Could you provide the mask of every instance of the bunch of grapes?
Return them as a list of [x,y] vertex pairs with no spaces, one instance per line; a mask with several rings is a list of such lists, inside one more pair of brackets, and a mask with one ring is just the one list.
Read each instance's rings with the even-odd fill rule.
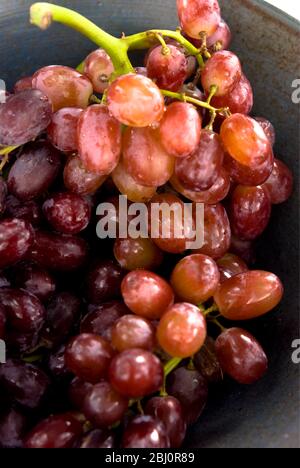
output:
[[[252,269],[255,241],[267,229],[273,205],[285,202],[292,194],[293,176],[283,161],[274,158],[275,130],[267,119],[250,116],[254,95],[237,56],[228,50],[231,38],[230,29],[222,18],[217,0],[176,0],[182,32],[149,32],[118,40],[112,37],[111,46],[95,50],[81,64],[80,71],[64,66],[48,66],[19,81],[0,108],[0,165],[3,174],[0,178],[0,337],[7,344],[7,363],[0,365],[0,446],[8,447],[49,448],[165,448],[182,446],[188,426],[198,420],[206,404],[209,389],[229,376],[241,384],[252,384],[264,376],[269,362],[264,350],[251,334],[234,323],[259,317],[274,309],[282,299],[283,287],[279,278],[271,273]],[[118,207],[119,194],[127,195],[129,202],[147,202],[150,213],[153,204],[178,205],[204,203],[204,245],[196,251],[187,251],[188,237],[175,235],[183,230],[183,218],[158,219],[159,237],[117,238],[114,242],[99,240],[96,235],[96,205],[107,201]],[[133,46],[149,47],[143,66],[135,70],[129,65],[125,74],[118,67],[118,50],[111,52],[122,40]],[[61,16],[60,6],[40,4]],[[167,240],[161,232],[167,222],[172,228]],[[114,223],[118,228],[120,213],[117,208]]]

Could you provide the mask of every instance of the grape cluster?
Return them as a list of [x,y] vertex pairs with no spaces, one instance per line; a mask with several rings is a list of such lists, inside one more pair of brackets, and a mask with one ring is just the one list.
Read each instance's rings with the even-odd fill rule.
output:
[[[251,269],[256,239],[263,234],[270,220],[273,205],[285,202],[292,195],[293,175],[282,161],[274,158],[275,129],[265,118],[251,117],[254,93],[237,56],[228,50],[231,38],[230,29],[222,18],[217,0],[176,0],[182,34],[146,33],[139,44],[136,35],[132,41],[138,48],[149,47],[143,66],[120,74],[113,46],[93,51],[80,66],[80,71],[57,65],[48,66],[17,82],[6,102],[0,105],[0,128],[1,170],[7,164],[0,179],[0,336],[7,344],[7,363],[0,365],[0,446],[36,448],[180,448],[185,438],[187,427],[198,420],[206,404],[209,387],[220,383],[226,374],[241,384],[252,384],[265,375],[269,363],[261,346],[251,334],[234,323],[262,316],[276,307],[282,299],[283,287],[279,278],[272,273]],[[149,209],[156,203],[183,207],[183,202],[204,203],[204,245],[190,253],[183,219],[168,216],[158,218],[158,237],[118,238],[113,241],[100,241],[96,235],[96,206],[101,202],[110,202],[117,208],[113,223],[119,227],[118,194],[126,195],[130,203],[145,202]],[[167,223],[171,228],[170,237],[164,238],[163,228]],[[189,230],[197,228],[194,215]]]

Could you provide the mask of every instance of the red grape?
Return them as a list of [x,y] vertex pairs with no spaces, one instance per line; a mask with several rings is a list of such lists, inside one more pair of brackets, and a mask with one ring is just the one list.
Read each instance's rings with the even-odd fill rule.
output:
[[265,182],[270,175],[272,171],[274,160],[272,149],[269,141],[260,125],[253,119],[247,116],[240,114],[234,114],[223,122],[220,135],[224,146],[226,150],[229,154],[225,160],[225,167],[233,179],[237,182],[243,185],[259,185]]
[[99,382],[105,376],[113,356],[113,351],[109,343],[98,335],[90,334],[81,334],[74,338],[73,338],[66,348],[65,357],[66,364],[69,370],[73,372],[78,378],[93,383]]
[[94,172],[100,176],[108,175],[114,170],[118,163],[121,152],[121,126],[117,120],[109,114],[107,107],[103,105],[93,105],[80,114],[77,130],[79,154],[82,160],[84,165],[88,171]]
[[202,130],[201,135],[200,143],[196,151],[192,155],[187,158],[181,159],[176,159],[175,171],[176,175],[185,188],[192,191],[204,191],[210,189],[217,180],[219,176],[223,161],[224,153],[219,136],[215,133],[209,130]]
[[243,114],[248,114],[251,112],[253,105],[253,91],[251,85],[249,81],[243,73],[240,79],[229,93],[222,96],[217,96],[212,98],[211,105],[217,108],[223,108],[228,107],[232,114],[238,113]]
[[185,54],[179,48],[172,44],[168,44],[168,53],[165,52],[163,47],[160,45],[152,49],[147,60],[147,76],[153,80],[157,85],[160,88],[175,92],[179,90],[187,78],[188,70],[188,63]]
[[35,240],[33,245],[30,250],[29,254],[27,255],[28,259],[37,263],[42,267],[46,269],[60,271],[71,271],[80,268],[86,260],[88,251],[87,243],[79,237],[65,236],[39,231],[35,232]]
[[106,430],[96,429],[84,435],[77,446],[77,448],[84,449],[109,449],[116,448],[115,436],[113,432]]
[[84,73],[91,81],[93,85],[94,91],[101,94],[108,88],[109,84],[109,80],[111,76],[114,71],[114,67],[112,62],[108,54],[103,49],[99,49],[94,51],[85,59],[84,64]]
[[6,201],[7,191],[7,187],[6,183],[2,177],[0,175],[0,216],[3,214],[6,208]]
[[116,239],[114,246],[114,254],[120,266],[126,270],[132,271],[137,269],[154,270],[160,266],[163,260],[163,253],[149,238],[140,238],[136,239],[128,238],[126,239]]
[[111,341],[112,336],[112,330],[115,323],[123,316],[130,313],[130,311],[124,303],[116,301],[112,301],[110,302],[104,303],[94,308],[83,318],[81,322],[80,329],[81,333],[90,333],[97,334],[109,341]]
[[128,449],[149,448],[153,449],[162,448],[170,448],[170,442],[166,432],[166,428],[163,423],[151,416],[147,415],[145,416],[139,416],[134,418],[129,424],[125,430],[122,440],[122,448]]
[[10,398],[23,407],[32,410],[39,408],[44,401],[50,382],[48,376],[40,369],[34,366],[15,359],[10,359],[5,363],[0,365],[0,383],[1,389],[4,389],[8,394]]
[[34,233],[30,224],[20,219],[6,219],[1,221],[0,222],[0,268],[5,268],[18,262],[24,258],[28,252],[34,241]]
[[220,49],[218,50],[228,50],[229,47],[232,39],[232,36],[231,31],[227,23],[222,19],[221,20],[215,32],[207,37],[207,46],[213,53],[213,49],[217,42]]
[[8,180],[8,186],[9,192],[23,202],[31,200],[39,197],[45,193],[53,183],[57,176],[61,167],[62,158],[60,153],[48,143],[43,141],[39,141],[26,146],[20,156],[12,166],[9,173]]
[[91,210],[89,202],[79,195],[70,192],[68,193],[56,193],[46,200],[43,206],[43,210],[45,217],[54,230],[64,234],[77,234],[86,229],[90,221],[91,215]]
[[135,74],[129,74],[118,77],[111,85],[108,90],[107,97],[109,111],[117,120],[125,125],[129,125],[133,127],[146,127],[158,123],[162,118],[164,111],[164,98],[156,84],[150,79],[144,76]]
[[55,449],[72,448],[78,437],[80,437],[83,431],[81,423],[71,414],[64,414],[60,415],[50,416],[49,418],[42,421],[32,430],[25,440],[25,444],[26,448],[35,449]]
[[1,104],[0,109],[0,145],[7,146],[15,146],[22,145],[33,140],[40,135],[40,133],[46,129],[51,120],[52,113],[51,104],[46,96],[36,89],[30,89],[18,93],[7,98],[5,103]]
[[106,382],[102,382],[92,387],[84,398],[83,407],[83,412],[86,417],[95,427],[104,428],[111,426],[121,420],[128,407],[129,400],[118,393]]
[[167,152],[174,157],[185,158],[195,152],[200,142],[201,134],[201,119],[195,107],[190,104],[182,102],[174,102],[168,106],[160,125],[159,130],[161,142]]
[[254,240],[260,236],[265,230],[269,222],[271,214],[271,204],[269,195],[266,189],[260,186],[254,187],[238,186],[233,192],[230,205],[230,218],[232,230],[234,234],[243,240]]
[[272,146],[274,146],[276,138],[275,129],[272,123],[268,120],[262,117],[255,117],[255,119],[260,125],[263,129],[268,139]]
[[171,253],[183,253],[188,247],[188,243],[194,239],[195,235],[195,224],[191,215],[190,224],[189,222],[183,202],[176,196],[170,193],[163,193],[153,197],[149,206],[151,233],[151,237],[154,243],[163,251]]
[[11,218],[15,218],[22,219],[26,221],[34,226],[40,225],[42,218],[42,211],[40,206],[37,201],[32,200],[27,202],[22,202],[10,194],[6,199],[6,207],[5,216]]
[[224,372],[241,384],[252,384],[261,379],[267,370],[268,364],[268,360],[262,348],[255,338],[248,332],[242,329],[236,328],[232,328],[223,332],[218,338],[216,342],[216,351],[221,365]]
[[176,266],[171,277],[171,284],[176,295],[179,299],[190,303],[198,305],[210,299],[214,294],[218,286],[220,277],[217,265],[211,258],[200,254],[195,254],[183,258]]
[[186,358],[191,356],[197,352],[201,348],[205,341],[207,332],[205,319],[203,315],[197,307],[191,304],[185,303],[180,303],[173,306],[164,314],[160,321],[157,331],[157,339],[162,349],[169,355],[175,357]]
[[142,270],[137,270],[128,274],[124,279],[122,283],[122,292],[123,298],[126,304],[132,312],[138,315],[152,320],[159,319],[164,313],[173,303],[174,299],[174,295],[172,290],[168,283],[161,277],[151,272]]
[[272,173],[263,186],[267,191],[271,199],[271,203],[275,205],[283,203],[288,200],[291,196],[293,191],[293,185],[294,181],[292,172],[290,170],[281,160],[275,159]]
[[171,185],[175,190],[186,198],[192,201],[199,203],[204,203],[210,205],[214,205],[218,203],[226,198],[229,192],[230,188],[230,178],[228,174],[225,169],[221,168],[219,177],[216,181],[212,186],[212,187],[205,191],[197,191],[197,192],[189,190],[183,186],[176,175],[175,173],[170,180]]
[[171,177],[174,171],[174,158],[167,153],[161,144],[158,131],[150,128],[127,128],[123,135],[123,162],[125,169],[134,180],[139,184],[149,187],[156,187],[164,185]]
[[217,90],[214,96],[223,96],[231,92],[241,78],[242,74],[242,69],[241,64],[237,56],[231,52],[223,50],[215,53],[206,63],[201,75],[201,83],[206,93],[210,93],[211,86],[217,86]]
[[117,298],[121,295],[121,284],[124,274],[123,270],[112,260],[104,260],[98,262],[90,271],[86,280],[87,286],[86,288],[87,298],[92,304],[100,304],[106,301]]
[[47,302],[51,297],[54,293],[56,288],[56,284],[54,278],[48,272],[33,264],[27,263],[22,263],[13,269],[13,277],[14,285],[25,290],[34,295],[43,302]]
[[196,368],[207,381],[210,384],[215,384],[221,382],[223,379],[223,373],[217,356],[216,351],[215,341],[211,337],[207,337],[205,342],[199,352],[195,354],[193,358],[193,362]]
[[81,159],[79,155],[73,155],[69,157],[69,158],[65,166],[64,171],[64,184],[67,189],[79,195],[86,195],[95,193],[102,185],[106,181],[106,176],[101,176],[92,172],[88,171],[84,166]]
[[23,448],[23,442],[22,440],[27,423],[26,417],[19,412],[13,409],[10,409],[1,417],[0,422],[0,448]]
[[22,91],[30,89],[32,89],[32,76],[26,76],[17,81],[14,86],[14,92],[15,94]]
[[147,187],[138,183],[126,169],[122,159],[112,174],[112,179],[117,188],[123,195],[127,196],[128,200],[135,203],[143,203],[149,201],[155,195],[156,191],[156,187]]
[[159,359],[153,354],[148,351],[136,348],[136,349],[125,350],[114,358],[111,363],[109,372],[110,382],[114,389],[121,394],[129,398],[139,398],[149,395],[158,391],[162,385],[163,381],[163,368]]
[[77,151],[77,126],[79,117],[83,111],[82,109],[72,108],[63,108],[58,111],[53,115],[51,123],[48,127],[47,130],[48,137],[52,144],[61,151],[66,152]]
[[88,106],[90,98],[93,92],[92,84],[88,78],[70,67],[54,65],[42,68],[33,75],[32,83],[33,87],[43,92],[50,100],[52,104],[54,112],[66,107],[85,108]]
[[42,333],[42,337],[49,347],[54,347],[63,343],[70,334],[74,326],[80,315],[81,301],[75,296],[67,292],[61,292],[53,297],[53,299],[48,303],[47,308],[46,322]]
[[277,276],[271,273],[260,271],[250,271],[235,276],[222,283],[215,294],[214,298],[222,316],[230,320],[246,320],[258,317],[263,315],[275,308],[281,301],[283,294],[283,285]]
[[225,256],[218,260],[217,259],[217,263],[220,273],[220,282],[222,283],[228,279],[241,273],[248,271],[248,268],[245,262],[240,258],[234,254],[228,253]]
[[166,429],[167,434],[170,440],[171,448],[180,448],[185,438],[186,432],[186,425],[182,408],[180,402],[176,398],[169,396],[166,397],[154,397],[148,401],[145,409],[145,413],[150,415],[161,421],[164,425]]
[[180,23],[182,28],[187,35],[198,40],[201,32],[206,32],[210,36],[216,31],[221,19],[220,8],[217,0],[177,0],[177,7]]
[[198,420],[204,409],[207,401],[208,393],[208,388],[207,383],[203,376],[196,370],[190,370],[183,367],[180,367],[170,374],[167,381],[167,391],[169,395],[173,396],[179,400],[182,406],[186,422],[190,425],[195,423]]
[[68,394],[70,401],[75,408],[79,410],[81,410],[83,405],[84,399],[87,393],[92,389],[94,385],[88,382],[83,381],[75,377],[71,382],[69,387]]
[[204,244],[202,248],[197,251],[200,253],[216,259],[220,258],[227,253],[230,247],[231,235],[231,230],[229,220],[226,212],[222,205],[219,204],[214,206],[210,205],[205,206],[204,211]]
[[155,330],[151,322],[141,317],[130,315],[125,315],[116,322],[112,328],[112,346],[121,352],[127,349],[136,348],[145,349],[150,351],[154,348],[155,340]]

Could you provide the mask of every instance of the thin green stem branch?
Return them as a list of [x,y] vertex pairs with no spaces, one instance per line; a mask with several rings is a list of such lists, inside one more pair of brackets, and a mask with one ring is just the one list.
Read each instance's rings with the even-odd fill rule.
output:
[[191,97],[181,93],[177,93],[165,90],[161,90],[161,91],[164,96],[179,100],[184,102],[188,102],[193,104],[207,109],[211,111],[212,112],[217,112],[220,110],[216,109],[206,102]]
[[40,2],[32,5],[30,11],[30,19],[31,23],[43,29],[47,29],[54,21],[70,27],[84,35],[97,45],[105,50],[111,58],[117,74],[126,74],[134,71],[127,54],[128,47],[126,43],[119,39],[107,33],[85,17],[74,11],[57,5],[44,2]]

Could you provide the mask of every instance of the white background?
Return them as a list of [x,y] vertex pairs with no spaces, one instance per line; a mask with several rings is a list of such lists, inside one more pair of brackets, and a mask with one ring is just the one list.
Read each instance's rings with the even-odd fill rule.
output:
[[278,8],[283,10],[285,11],[292,16],[293,16],[300,20],[300,0],[265,0],[269,3],[272,4]]

